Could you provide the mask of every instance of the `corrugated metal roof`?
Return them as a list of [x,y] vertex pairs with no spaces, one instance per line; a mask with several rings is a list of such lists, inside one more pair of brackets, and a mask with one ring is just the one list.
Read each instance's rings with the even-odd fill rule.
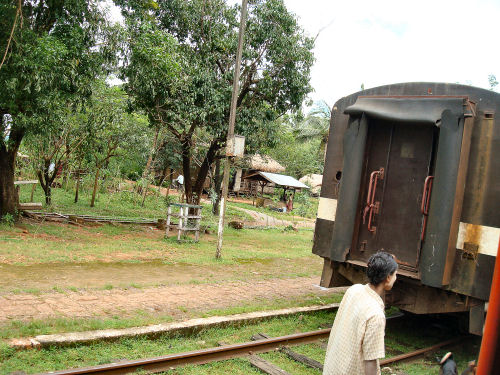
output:
[[258,172],[259,176],[260,175],[270,182],[274,183],[277,185],[299,188],[309,189],[309,187],[301,182],[290,176],[278,174],[267,172]]

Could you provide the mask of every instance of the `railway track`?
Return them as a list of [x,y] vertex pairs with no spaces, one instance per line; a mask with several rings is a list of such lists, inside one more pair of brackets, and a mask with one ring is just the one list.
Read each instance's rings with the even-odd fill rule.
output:
[[[300,355],[295,355],[287,346],[312,343],[319,340],[329,338],[331,328],[314,331],[272,338],[260,338],[255,341],[181,353],[174,354],[153,358],[115,363],[83,368],[72,369],[47,373],[38,375],[68,375],[91,374],[112,374],[117,375],[126,374],[141,370],[151,373],[156,373],[170,370],[187,365],[195,365],[247,356],[252,364],[269,374],[288,374],[282,370],[266,370],[273,366],[254,354],[280,350],[291,358],[309,364],[300,360]],[[379,361],[381,366],[418,356],[461,341],[465,337],[458,337],[453,339],[444,341],[432,346]],[[316,365],[314,360],[310,360],[310,367],[322,368],[322,364]]]

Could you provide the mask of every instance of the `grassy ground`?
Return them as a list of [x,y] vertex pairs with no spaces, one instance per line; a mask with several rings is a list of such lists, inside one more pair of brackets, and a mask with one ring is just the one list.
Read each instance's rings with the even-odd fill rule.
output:
[[[214,261],[215,234],[202,235],[200,243],[187,242],[179,243],[173,238],[164,240],[162,232],[143,227],[127,225],[110,225],[75,227],[66,224],[42,223],[26,220],[13,227],[6,224],[0,224],[0,263],[24,265],[51,263],[100,262],[128,262],[155,261],[196,264],[233,264],[254,259],[289,258],[306,257],[311,255],[311,232],[303,231],[294,234],[278,230],[236,230],[229,228],[225,231],[223,260]],[[127,191],[99,195],[94,208],[89,207],[89,196],[83,191],[77,204],[73,203],[73,192],[60,189],[53,189],[52,205],[43,209],[57,212],[114,216],[156,218],[165,217],[165,198],[156,196],[148,196],[143,207],[139,204],[138,197]],[[252,220],[247,214],[229,206],[227,219]],[[211,214],[210,206],[206,206],[203,211],[203,224],[215,226],[218,217]],[[30,189],[23,186],[21,190],[21,201],[29,201]],[[43,201],[42,190],[37,188],[34,201]]]
[[[0,374],[7,374],[13,371],[22,371],[32,373],[103,364],[123,359],[129,360],[152,357],[217,346],[220,341],[230,344],[248,341],[252,335],[261,332],[274,337],[324,328],[333,322],[334,314],[326,312],[319,313],[298,315],[285,318],[280,318],[236,328],[232,327],[204,330],[191,336],[164,336],[153,339],[141,338],[120,340],[112,343],[98,343],[67,348],[50,348],[37,351],[15,351],[4,345],[0,345]],[[408,318],[397,324],[387,324],[386,337],[387,357],[412,350],[432,345],[444,339],[454,337],[453,326],[433,326],[426,318],[416,316]],[[441,356],[448,350],[453,350],[460,372],[464,369],[467,361],[477,356],[479,339],[470,339],[454,347],[441,349],[436,353],[415,359],[408,363],[391,365],[392,372],[420,375],[426,374],[437,375],[439,370],[434,357]],[[252,368],[244,358],[199,366],[192,366],[171,371],[170,374],[258,374],[259,372]],[[320,374],[317,370],[307,368],[286,358],[283,354],[276,352],[261,354],[266,359],[293,374]],[[323,363],[325,350],[317,344],[296,346],[294,350]]]
[[[155,193],[148,194],[143,206],[141,205],[142,201],[142,197],[130,191],[123,191],[112,193],[99,193],[96,198],[95,207],[90,207],[91,193],[84,190],[80,192],[79,201],[74,204],[74,191],[61,188],[56,188],[52,189],[52,204],[46,207],[43,191],[40,187],[37,187],[33,199],[36,202],[43,202],[44,211],[53,212],[121,217],[142,218],[166,218],[166,210],[168,202],[178,202],[178,197],[174,195],[170,195],[168,199]],[[212,225],[216,224],[218,220],[218,216],[211,213],[211,205],[202,204],[204,207],[202,211],[204,224]],[[228,220],[238,219],[243,220],[251,220],[250,216],[229,206],[226,212]],[[30,186],[22,186],[20,192],[20,202],[27,202],[30,200],[31,190]]]
[[172,237],[165,239],[162,231],[136,226],[106,224],[95,227],[77,227],[66,224],[50,223],[40,223],[26,220],[13,227],[5,225],[0,226],[0,263],[6,264],[27,265],[50,263],[121,262],[160,261],[167,263],[184,263],[204,265],[227,264],[240,264],[246,261],[279,258],[289,258],[311,257],[312,231],[287,231],[275,229],[259,230],[244,229],[240,230],[229,228],[225,230],[223,256],[222,260],[214,259],[216,234],[203,234],[198,244],[191,241],[178,243],[176,238]]
[[[49,270],[56,265],[117,263],[130,264],[148,264],[154,262],[176,265],[195,265],[207,271],[205,277],[193,278],[190,282],[211,282],[209,270],[224,267],[234,272],[227,274],[228,279],[287,276],[318,275],[321,271],[320,260],[311,254],[312,231],[254,230],[225,230],[223,261],[214,260],[216,234],[203,235],[199,243],[179,243],[171,239],[164,240],[162,232],[143,227],[105,225],[93,227],[76,227],[65,224],[40,223],[25,221],[13,227],[6,224],[0,225],[0,265],[25,267],[36,266]],[[0,374],[7,374],[13,371],[32,373],[108,363],[121,359],[133,359],[157,356],[215,346],[221,341],[232,343],[248,341],[251,335],[260,332],[278,336],[321,328],[333,322],[333,314],[320,313],[273,320],[240,328],[227,328],[203,331],[189,337],[160,337],[156,339],[139,338],[67,348],[51,348],[38,351],[14,351],[0,341]],[[82,194],[79,204],[73,204],[73,193],[54,188],[53,205],[48,210],[73,213],[134,217],[164,217],[165,207],[164,198],[149,195],[143,208],[136,198],[125,192],[99,195],[95,208],[88,207],[89,195]],[[139,311],[133,316],[102,319],[53,319],[27,322],[13,321],[0,328],[0,339],[48,333],[94,329],[119,328],[170,321],[172,317]],[[442,340],[455,336],[455,329],[442,324],[416,317],[399,324],[388,324],[386,337],[387,357],[434,344]],[[171,374],[259,374],[243,359],[173,370]],[[265,305],[246,305],[231,309],[194,313],[192,317],[219,315],[336,301],[337,295],[319,302],[312,296],[299,301],[278,301]],[[390,366],[394,370],[414,375],[438,374],[434,354],[408,363]],[[436,355],[440,356],[450,349],[454,351],[460,371],[464,370],[466,362],[477,357],[479,340],[469,340],[458,346],[441,350]],[[319,374],[319,372],[291,362],[280,353],[267,353],[262,356],[293,374]],[[294,349],[322,362],[325,354],[320,345],[303,345]],[[208,223],[215,224],[217,218],[211,215],[207,206],[204,211]],[[230,209],[229,213],[233,218],[246,219],[240,211]],[[30,189],[21,189],[21,201],[28,200]],[[42,201],[41,189],[37,188],[35,201]],[[117,287],[112,284],[102,284],[103,289]],[[288,216],[275,212],[281,219]],[[263,209],[268,214],[273,212]]]
[[[90,345],[67,348],[51,348],[38,351],[26,351],[18,352],[10,350],[4,346],[0,353],[2,362],[0,373],[5,374],[14,371],[23,371],[30,373],[59,370],[67,368],[102,364],[125,358],[130,360],[157,356],[180,352],[217,346],[219,341],[223,341],[230,344],[249,341],[252,335],[259,332],[264,332],[272,336],[278,336],[317,329],[322,325],[331,321],[332,315],[327,313],[310,315],[296,316],[289,318],[275,319],[255,325],[251,325],[236,328],[232,327],[206,330],[189,337],[179,336],[171,337],[165,336],[154,339],[141,338],[137,339],[126,339],[111,343],[98,343]],[[179,370],[173,373],[187,373],[220,374],[228,365],[238,372],[231,371],[227,373],[258,373],[245,364],[243,360],[224,363]]]

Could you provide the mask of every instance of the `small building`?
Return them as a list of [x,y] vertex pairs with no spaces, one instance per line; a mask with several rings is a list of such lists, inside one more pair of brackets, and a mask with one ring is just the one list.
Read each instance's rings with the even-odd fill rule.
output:
[[[258,171],[258,172],[246,176],[244,179],[249,181],[256,182],[260,188],[260,194],[262,195],[266,186],[272,186],[272,189],[279,187],[283,189],[283,193],[281,199],[286,205],[288,211],[292,211],[294,198],[296,190],[309,189],[309,187],[301,182],[290,176],[279,174]],[[258,192],[256,190],[253,196],[257,196]],[[261,202],[264,206],[264,201]]]
[[[285,168],[275,160],[268,156],[262,156],[258,154],[255,154],[242,160],[240,164],[240,168],[236,169],[236,174],[234,179],[234,183],[231,190],[237,194],[242,194],[255,195],[260,186],[257,180],[251,179],[247,179],[247,177],[258,172],[262,172],[277,173],[284,172]],[[273,194],[274,190],[274,184],[266,184],[261,192],[262,193]]]
[[321,174],[309,174],[300,178],[299,181],[307,185],[311,188],[311,193],[316,196],[320,194],[322,183],[323,175]]

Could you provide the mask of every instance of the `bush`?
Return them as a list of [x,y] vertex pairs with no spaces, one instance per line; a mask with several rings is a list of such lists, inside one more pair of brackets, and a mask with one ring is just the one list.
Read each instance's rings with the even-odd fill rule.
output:
[[296,206],[295,211],[299,216],[303,216],[303,217],[307,216],[312,207],[312,205],[309,198],[310,198],[308,190],[303,192],[300,192],[295,194],[294,202]]
[[9,213],[6,214],[1,217],[1,221],[2,223],[12,227],[15,223],[15,216]]

